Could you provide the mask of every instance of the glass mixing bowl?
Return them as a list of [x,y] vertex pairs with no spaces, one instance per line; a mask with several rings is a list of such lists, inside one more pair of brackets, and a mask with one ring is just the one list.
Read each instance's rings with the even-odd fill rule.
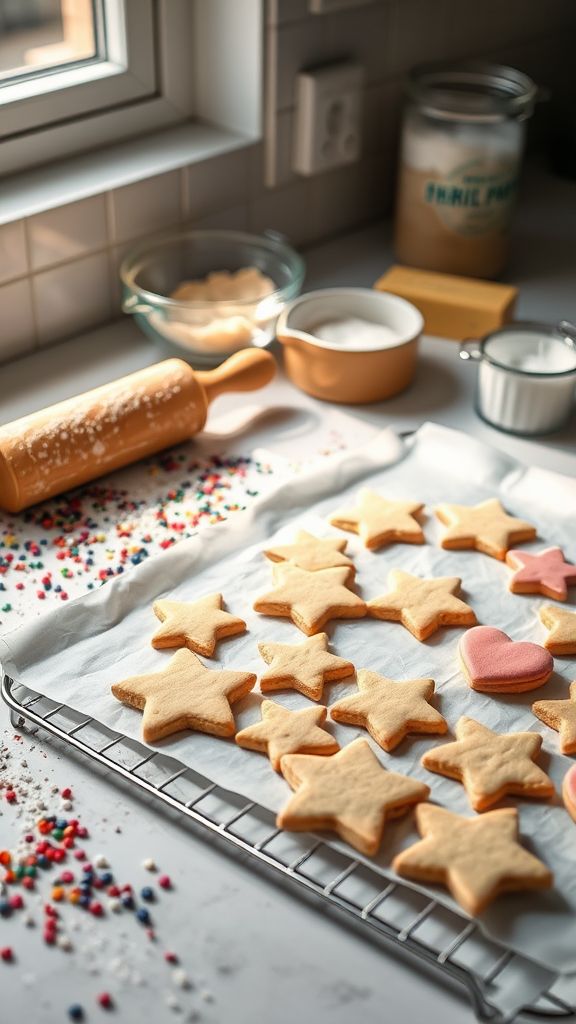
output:
[[[123,311],[134,316],[139,327],[154,340],[179,346],[192,366],[200,368],[217,365],[238,349],[253,346],[265,347],[274,339],[277,318],[287,302],[299,294],[304,276],[304,261],[277,235],[255,236],[246,233],[221,230],[182,230],[136,247],[123,261],[119,272],[123,286]],[[183,299],[169,297],[183,282],[202,281],[215,272],[236,272],[245,268],[255,268],[272,282],[273,290],[261,297]],[[224,280],[224,294],[230,282]]]

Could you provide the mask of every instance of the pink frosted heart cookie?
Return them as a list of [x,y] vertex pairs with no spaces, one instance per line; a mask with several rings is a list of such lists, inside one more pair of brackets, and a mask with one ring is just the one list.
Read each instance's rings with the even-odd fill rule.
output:
[[560,547],[552,547],[535,554],[519,550],[512,550],[507,553],[506,562],[515,571],[509,582],[509,589],[515,594],[539,594],[560,601],[566,601],[568,596],[568,586],[576,584],[576,565],[566,561]]
[[568,771],[564,778],[562,792],[564,801],[566,808],[576,823],[576,765],[573,765]]
[[544,684],[551,675],[554,665],[553,659],[549,652],[539,645],[529,642],[515,642],[505,633],[497,628],[486,626],[476,626],[467,631],[460,642],[459,652],[464,672],[472,689],[489,693],[515,693],[534,689]]

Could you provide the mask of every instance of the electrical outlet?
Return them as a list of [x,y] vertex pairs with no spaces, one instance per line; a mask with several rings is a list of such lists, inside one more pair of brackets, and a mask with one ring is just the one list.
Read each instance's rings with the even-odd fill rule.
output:
[[361,65],[347,62],[300,73],[297,78],[296,95],[296,113],[293,160],[293,169],[301,175],[312,176],[327,170],[352,163],[358,160],[361,152],[362,96],[364,78],[364,70]]

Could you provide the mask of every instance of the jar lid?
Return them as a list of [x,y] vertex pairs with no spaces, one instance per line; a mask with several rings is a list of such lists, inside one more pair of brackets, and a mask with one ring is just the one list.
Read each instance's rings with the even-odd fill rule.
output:
[[529,76],[511,67],[483,62],[467,62],[454,64],[430,64],[416,66],[410,73],[407,85],[409,95],[427,115],[444,120],[463,120],[475,122],[493,122],[510,118],[525,119],[531,116],[538,91],[537,86]]

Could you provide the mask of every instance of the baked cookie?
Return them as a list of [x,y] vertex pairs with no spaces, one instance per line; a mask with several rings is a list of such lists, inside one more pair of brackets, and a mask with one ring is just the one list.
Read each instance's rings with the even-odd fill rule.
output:
[[543,645],[554,655],[562,656],[576,654],[576,612],[550,605],[546,605],[541,608],[539,613],[541,621],[549,631]]
[[246,622],[222,610],[222,593],[213,593],[193,602],[182,602],[160,599],[153,604],[153,612],[163,624],[155,633],[151,641],[153,647],[159,649],[186,647],[195,653],[210,657],[214,654],[217,641],[224,637],[240,634],[246,630]]
[[337,511],[329,519],[330,523],[338,528],[358,534],[367,548],[375,549],[394,542],[413,543],[421,544],[425,542],[423,530],[414,516],[422,511],[423,503],[411,501],[395,501],[387,499],[370,489],[362,488],[358,495],[358,503],[355,509]]
[[471,688],[478,691],[489,693],[517,693],[531,690],[545,684],[552,673],[554,666],[553,658],[547,650],[533,642],[515,642],[504,632],[496,628],[488,626],[476,626],[465,633],[460,642],[459,651],[462,667]]
[[367,856],[372,856],[379,850],[386,819],[403,815],[416,803],[429,797],[429,787],[417,780],[385,770],[366,740],[357,739],[329,758],[301,754],[287,755],[282,760],[282,772],[287,782],[296,791],[277,817],[277,827],[295,831],[326,829],[335,830],[340,837]]
[[386,751],[392,751],[408,733],[443,734],[448,728],[445,718],[429,703],[434,693],[434,680],[425,678],[397,681],[367,670],[361,670],[357,673],[358,693],[343,698],[332,705],[329,711],[332,719],[343,724],[356,725],[366,728],[375,741]]
[[570,699],[544,700],[535,702],[532,706],[533,713],[542,721],[551,728],[559,732],[561,753],[570,754],[576,753],[576,680],[570,684]]
[[509,582],[509,589],[516,594],[539,594],[558,601],[566,601],[568,596],[568,585],[576,584],[576,565],[565,561],[562,551],[559,547],[552,547],[536,554],[518,550],[507,551],[506,562],[515,571]]
[[424,641],[442,626],[456,626],[460,627],[474,625],[477,621],[475,613],[470,606],[456,596],[461,584],[460,577],[421,578],[400,570],[393,569],[388,576],[389,593],[368,601],[368,614],[372,617],[384,620],[401,622],[419,641]]
[[185,729],[195,730],[218,736],[233,736],[236,730],[231,705],[245,696],[254,686],[256,675],[248,672],[224,670],[220,671],[207,669],[191,651],[183,647],[170,659],[162,671],[128,678],[111,686],[112,694],[124,704],[143,711],[142,736],[145,742],[152,743]]
[[269,642],[262,642],[258,644],[259,653],[270,668],[260,678],[260,688],[263,693],[284,689],[294,689],[312,700],[321,700],[323,693],[323,688],[325,683],[342,679],[354,674],[355,668],[351,662],[328,652],[328,636],[324,633],[319,633],[300,644],[285,644]]
[[422,765],[429,770],[462,782],[472,806],[477,811],[484,811],[507,795],[540,798],[548,798],[554,795],[555,790],[552,781],[535,762],[542,745],[542,737],[532,732],[499,734],[471,718],[461,717],[456,726],[456,741],[437,746],[424,754],[421,761]]
[[277,588],[257,598],[253,606],[255,611],[265,615],[288,617],[308,636],[316,634],[332,619],[365,617],[366,613],[366,603],[348,588],[349,571],[345,566],[309,572],[287,562],[274,564],[273,573]]
[[309,571],[337,567],[348,567],[350,575],[350,580],[354,578],[355,568],[354,563],[344,552],[347,546],[347,541],[339,538],[318,538],[304,530],[300,530],[294,543],[286,545],[280,545],[266,549],[262,552],[267,558],[274,562],[288,561],[302,569]]
[[507,514],[498,499],[490,499],[474,506],[470,506],[442,503],[435,510],[436,517],[448,527],[441,538],[441,546],[446,549],[475,549],[503,561],[507,551],[513,544],[531,540],[536,537],[536,528],[527,522]]
[[261,706],[262,721],[246,728],[236,734],[236,743],[241,747],[267,754],[275,771],[281,772],[281,760],[285,755],[298,753],[324,756],[333,754],[341,748],[333,736],[321,727],[326,719],[327,709],[323,706],[307,708],[303,710],[290,710],[272,701],[264,700]]
[[391,867],[402,877],[426,883],[437,883],[445,885],[459,904],[472,916],[478,915],[499,895],[506,892],[528,889],[545,889],[552,886],[553,875],[546,865],[519,844],[518,811],[512,807],[490,811],[480,817],[468,818],[431,804],[421,804],[416,811],[416,820],[422,839],[396,856]]
[[576,765],[573,765],[568,771],[564,777],[562,790],[563,798],[567,810],[576,823]]

